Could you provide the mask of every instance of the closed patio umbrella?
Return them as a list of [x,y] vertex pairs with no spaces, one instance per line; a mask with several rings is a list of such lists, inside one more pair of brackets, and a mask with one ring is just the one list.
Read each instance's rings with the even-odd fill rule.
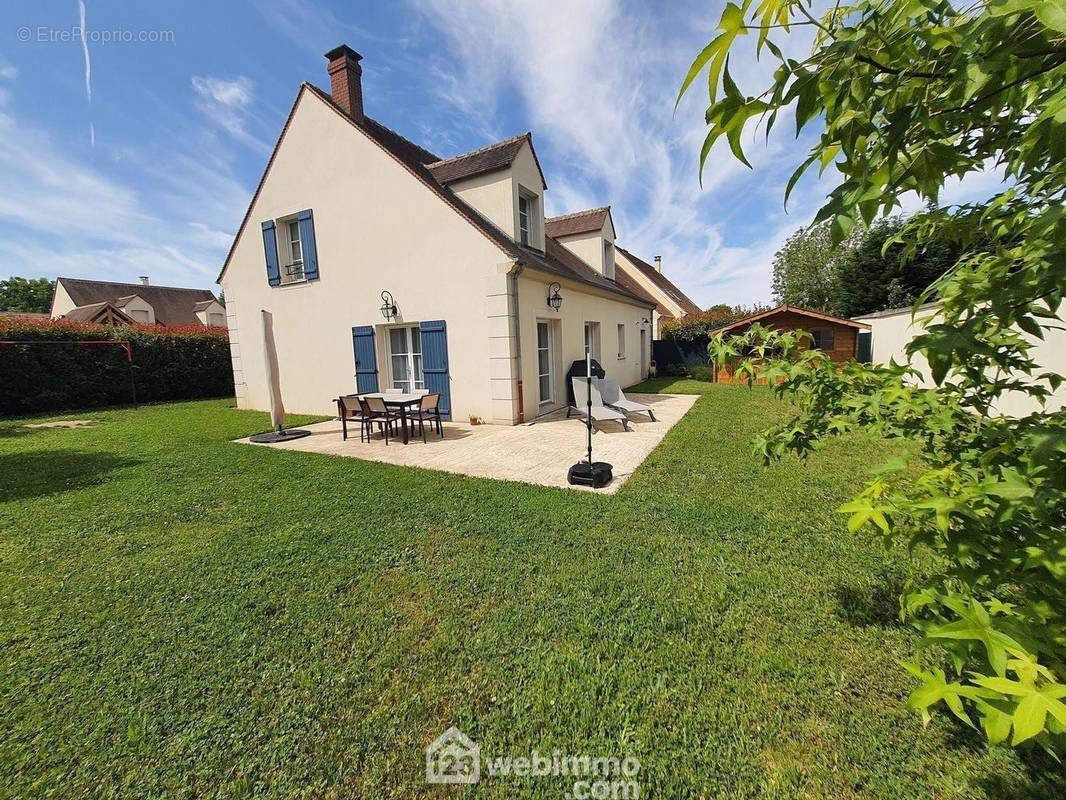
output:
[[270,396],[270,407],[272,431],[251,436],[250,441],[258,443],[276,443],[304,437],[310,435],[310,431],[294,429],[284,430],[285,410],[281,392],[279,365],[273,330],[272,313],[262,309],[263,338],[268,388]]

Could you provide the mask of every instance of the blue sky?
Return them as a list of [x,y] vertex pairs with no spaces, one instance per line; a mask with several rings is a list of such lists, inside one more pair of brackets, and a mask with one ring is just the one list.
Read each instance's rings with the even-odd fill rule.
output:
[[[747,135],[750,171],[721,148],[711,152],[700,188],[697,169],[705,94],[697,85],[675,115],[672,110],[677,86],[694,54],[709,40],[721,7],[719,0],[658,4],[609,0],[522,3],[511,0],[435,0],[333,3],[322,0],[171,1],[139,4],[96,0],[50,0],[3,6],[0,42],[0,275],[69,275],[130,282],[145,273],[156,283],[210,288],[302,79],[329,88],[323,52],[344,41],[362,54],[366,113],[445,158],[530,129],[548,182],[547,213],[558,214],[610,203],[620,244],[647,259],[662,253],[665,272],[700,304],[769,301],[771,257],[786,236],[810,220],[827,187],[812,178],[801,183],[785,215],[781,201],[784,184],[809,147],[809,139],[796,140],[788,120],[780,121],[767,144],[760,133]],[[731,65],[741,87],[753,90],[773,67],[741,51]],[[978,179],[952,193],[954,200],[988,188]],[[800,55],[807,43],[795,40],[787,47]],[[84,9],[86,41],[76,32]]]

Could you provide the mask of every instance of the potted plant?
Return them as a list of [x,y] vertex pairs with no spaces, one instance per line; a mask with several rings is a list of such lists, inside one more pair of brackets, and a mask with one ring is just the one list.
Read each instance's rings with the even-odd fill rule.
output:
[[469,422],[471,426],[475,426],[481,424],[481,418],[476,414],[469,414]]

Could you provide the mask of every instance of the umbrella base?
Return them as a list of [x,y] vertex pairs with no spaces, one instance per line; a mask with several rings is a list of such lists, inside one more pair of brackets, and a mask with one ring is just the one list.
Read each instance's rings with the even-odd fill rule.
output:
[[279,431],[273,431],[252,435],[248,440],[253,443],[280,443],[305,437],[310,435],[310,431],[295,429],[288,429]]
[[613,477],[611,464],[604,462],[593,462],[583,461],[575,464],[569,469],[567,480],[572,485],[590,486],[594,488],[601,488],[609,483]]

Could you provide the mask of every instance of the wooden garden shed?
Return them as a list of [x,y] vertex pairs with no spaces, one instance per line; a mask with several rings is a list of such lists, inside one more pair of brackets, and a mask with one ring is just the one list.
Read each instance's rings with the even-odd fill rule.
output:
[[[800,329],[815,337],[800,344],[801,348],[819,348],[833,361],[842,362],[857,358],[859,332],[871,330],[867,324],[785,304],[741,319],[710,331],[710,336],[722,333],[741,334],[757,322],[768,328],[783,331]],[[729,383],[735,382],[732,366],[714,366],[714,382]],[[757,379],[756,383],[766,383],[765,379]]]

